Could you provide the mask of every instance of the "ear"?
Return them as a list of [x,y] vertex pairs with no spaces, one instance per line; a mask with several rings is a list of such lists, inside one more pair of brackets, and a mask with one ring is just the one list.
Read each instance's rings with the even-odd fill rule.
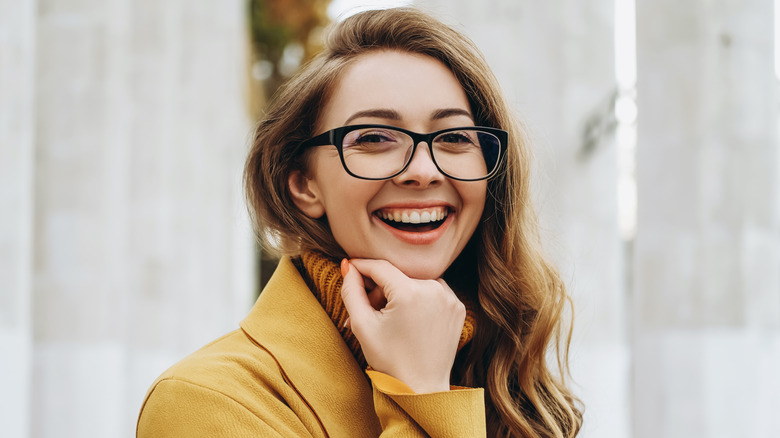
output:
[[316,182],[308,178],[301,171],[297,170],[291,173],[288,179],[288,187],[294,202],[301,211],[308,216],[314,219],[322,217],[325,213],[325,209],[320,197],[318,188]]

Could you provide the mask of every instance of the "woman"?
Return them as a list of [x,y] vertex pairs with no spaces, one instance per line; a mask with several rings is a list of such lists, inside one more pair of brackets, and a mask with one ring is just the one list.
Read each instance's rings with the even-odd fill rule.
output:
[[[281,90],[258,127],[245,171],[247,197],[260,239],[285,257],[240,329],[213,342],[165,372],[150,389],[138,421],[138,436],[475,436],[572,437],[578,432],[582,418],[574,397],[563,382],[569,335],[561,336],[563,308],[568,299],[560,278],[542,256],[529,194],[529,151],[521,130],[500,93],[499,86],[477,49],[461,34],[413,8],[365,12],[346,19],[333,29],[325,49]],[[559,370],[550,372],[545,354],[551,343],[555,348]]]

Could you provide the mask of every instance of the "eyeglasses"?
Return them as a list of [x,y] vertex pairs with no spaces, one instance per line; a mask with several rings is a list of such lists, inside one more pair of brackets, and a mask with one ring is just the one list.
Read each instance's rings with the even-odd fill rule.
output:
[[475,181],[487,179],[497,171],[499,163],[507,148],[508,132],[499,129],[484,127],[463,127],[446,129],[426,134],[417,133],[396,127],[384,125],[366,124],[340,127],[320,134],[301,143],[302,148],[330,145],[334,145],[338,150],[343,167],[350,176],[368,180],[383,180],[392,178],[404,172],[409,165],[420,142],[425,142],[428,146],[432,160],[439,171],[451,179],[462,181]]

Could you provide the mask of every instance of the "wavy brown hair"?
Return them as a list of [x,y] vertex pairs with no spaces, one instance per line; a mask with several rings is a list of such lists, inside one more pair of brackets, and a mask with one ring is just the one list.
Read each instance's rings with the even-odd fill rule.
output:
[[[579,402],[565,384],[571,328],[565,309],[570,301],[561,278],[542,253],[537,222],[530,200],[530,150],[525,131],[504,99],[498,83],[478,49],[462,34],[419,10],[408,8],[368,11],[349,17],[331,30],[325,49],[280,89],[258,125],[245,170],[245,187],[250,214],[264,248],[292,256],[307,251],[319,251],[339,259],[346,255],[331,234],[326,218],[311,219],[296,208],[287,185],[292,170],[305,170],[306,154],[300,148],[301,142],[315,134],[318,118],[341,71],[361,54],[380,49],[398,50],[430,56],[446,64],[467,93],[476,124],[509,131],[509,149],[497,176],[488,181],[488,193],[483,218],[471,240],[444,277],[478,303],[476,333],[471,343],[458,354],[453,372],[453,384],[485,388],[488,436],[573,437],[579,431],[582,419]],[[557,366],[550,370],[547,350],[553,351]]]

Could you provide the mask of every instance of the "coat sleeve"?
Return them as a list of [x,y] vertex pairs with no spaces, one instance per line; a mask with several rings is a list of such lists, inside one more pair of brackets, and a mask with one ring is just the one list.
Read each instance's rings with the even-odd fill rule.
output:
[[383,430],[382,437],[402,436],[407,437],[486,437],[486,428],[484,398],[483,388],[454,388],[450,391],[425,394],[416,394],[404,383],[388,375],[372,370],[367,371],[373,385],[374,406]]
[[186,381],[173,379],[164,379],[157,383],[150,391],[139,415],[136,434],[137,438],[194,437],[214,437],[218,438],[239,437],[270,437],[311,436],[301,423],[280,422],[278,416],[268,421],[253,413],[246,407],[227,395],[212,389]]

